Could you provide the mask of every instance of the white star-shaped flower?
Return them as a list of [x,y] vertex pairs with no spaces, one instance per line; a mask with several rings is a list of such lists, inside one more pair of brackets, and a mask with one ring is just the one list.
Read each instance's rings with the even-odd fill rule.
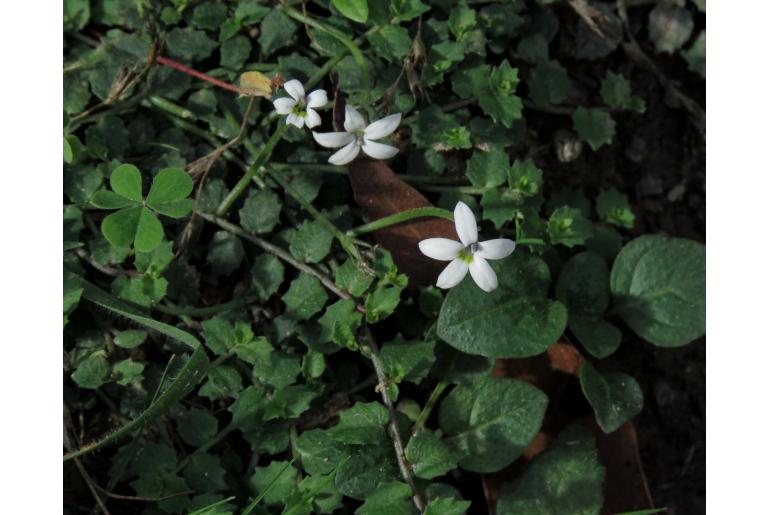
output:
[[283,87],[292,98],[283,97],[277,99],[273,102],[276,112],[280,115],[287,115],[286,122],[292,124],[301,129],[305,125],[309,128],[315,127],[321,124],[321,119],[318,113],[314,109],[324,106],[328,101],[326,91],[322,89],[316,90],[306,96],[303,85],[300,81],[294,79],[286,82]]
[[361,150],[366,154],[376,159],[388,159],[398,154],[398,148],[373,141],[386,137],[395,131],[401,121],[401,113],[393,114],[367,125],[362,116],[351,105],[346,105],[344,126],[345,132],[313,133],[315,140],[321,145],[328,148],[344,147],[329,157],[328,163],[340,166],[352,162]]
[[456,229],[460,242],[444,238],[430,238],[419,242],[419,248],[422,253],[431,258],[444,261],[450,261],[449,265],[442,271],[437,280],[436,284],[439,288],[448,289],[460,283],[469,270],[472,278],[481,289],[487,292],[495,290],[498,286],[498,282],[495,272],[488,263],[487,259],[501,259],[507,257],[514,251],[515,242],[509,239],[495,239],[482,242],[478,242],[478,235],[475,217],[471,209],[462,202],[458,202],[454,211],[454,219]]

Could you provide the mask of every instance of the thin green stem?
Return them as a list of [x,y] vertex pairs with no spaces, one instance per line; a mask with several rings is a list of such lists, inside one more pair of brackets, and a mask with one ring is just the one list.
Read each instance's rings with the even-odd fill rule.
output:
[[435,386],[428,399],[425,405],[420,413],[411,430],[412,435],[416,434],[424,428],[425,424],[438,400],[449,384],[443,381],[439,381]]
[[346,233],[350,236],[355,237],[372,232],[401,223],[417,218],[428,217],[438,217],[453,221],[453,216],[451,212],[437,207],[421,207],[400,212],[393,215],[387,216],[352,229]]
[[240,308],[256,302],[260,299],[255,293],[241,298],[234,299],[228,302],[218,305],[203,307],[193,307],[168,305],[159,305],[153,306],[156,310],[166,314],[178,316],[203,317]]
[[434,185],[421,185],[420,189],[424,191],[444,193],[442,192],[454,192],[462,194],[475,195],[483,195],[489,188],[481,188],[469,186],[456,186]]
[[253,178],[270,157],[275,147],[287,129],[288,125],[284,123],[278,126],[278,127],[257,156],[255,160],[238,182],[221,203],[216,212],[216,216],[223,216],[237,199],[241,195]]
[[359,68],[361,75],[363,87],[363,102],[367,105],[369,98],[370,86],[370,81],[368,65],[364,56],[356,42],[339,30],[306,15],[289,6],[284,4],[281,8],[285,14],[294,19],[324,32],[339,40],[350,52],[352,56]]
[[524,238],[520,239],[517,239],[516,242],[517,245],[545,245],[545,243],[542,239],[532,238]]

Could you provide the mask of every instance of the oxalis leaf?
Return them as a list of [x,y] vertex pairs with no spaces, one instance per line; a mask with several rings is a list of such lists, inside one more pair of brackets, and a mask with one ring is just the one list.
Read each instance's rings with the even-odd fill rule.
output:
[[86,281],[81,279],[83,291],[82,298],[115,314],[129,319],[138,324],[158,332],[167,337],[186,345],[193,351],[184,366],[166,389],[137,417],[101,439],[86,445],[64,456],[64,461],[78,457],[118,441],[141,427],[154,417],[166,411],[190,392],[204,377],[209,364],[208,358],[202,345],[193,335],[169,325],[144,316],[126,304]]
[[545,394],[532,385],[514,379],[481,376],[455,387],[441,404],[439,418],[441,427],[448,436],[445,441],[461,453],[459,467],[473,472],[486,473],[498,471],[513,462],[529,444],[540,429],[548,400]]
[[560,302],[547,300],[545,294],[550,284],[550,273],[545,262],[538,257],[522,252],[515,252],[512,257],[501,261],[490,262],[498,277],[500,287],[491,293],[484,292],[467,276],[460,285],[451,290],[444,301],[438,318],[437,335],[451,345],[466,353],[498,358],[526,357],[540,354],[563,334],[568,315],[565,308]]
[[605,471],[598,461],[593,435],[589,429],[580,425],[572,425],[563,430],[555,442],[532,462],[520,479],[512,485],[505,485],[500,489],[501,493],[495,513],[499,515],[519,513],[530,515],[592,515],[600,513],[603,504],[602,487]]
[[619,253],[613,265],[610,280],[611,289],[615,304],[611,311],[621,316],[633,331],[643,338],[658,346],[673,347],[684,345],[704,335],[706,324],[706,251],[704,245],[695,241],[652,235],[645,235],[632,240]]
[[580,371],[580,383],[584,394],[594,410],[597,422],[605,433],[611,433],[640,412],[643,406],[643,392],[634,378],[626,374],[618,372],[601,373],[589,363],[585,361]]

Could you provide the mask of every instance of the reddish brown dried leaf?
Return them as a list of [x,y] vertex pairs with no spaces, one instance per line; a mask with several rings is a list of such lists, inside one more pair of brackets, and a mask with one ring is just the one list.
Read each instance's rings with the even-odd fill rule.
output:
[[[379,161],[359,160],[348,165],[350,179],[356,203],[365,210],[370,220],[375,220],[407,210],[420,207],[429,207],[433,205],[420,193],[400,179],[386,163]],[[453,223],[444,219],[431,217],[417,219],[376,231],[374,236],[378,243],[391,252],[399,270],[410,277],[410,286],[434,284],[438,275],[446,264],[426,257],[418,250],[418,242],[426,238],[439,237],[458,239]]]

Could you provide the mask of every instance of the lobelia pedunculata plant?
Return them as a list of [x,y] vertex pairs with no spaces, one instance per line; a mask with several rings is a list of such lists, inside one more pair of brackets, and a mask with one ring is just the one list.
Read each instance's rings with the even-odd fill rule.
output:
[[[598,38],[577,10],[575,30],[560,29],[560,11],[543,2],[492,3],[340,0],[302,4],[235,0],[107,7],[79,1],[65,1],[64,268],[65,469],[82,488],[68,488],[65,503],[74,514],[83,507],[130,512],[140,502],[145,513],[262,514],[356,513],[361,514],[584,514],[651,509],[626,489],[634,488],[599,449],[626,432],[645,405],[646,377],[628,356],[699,342],[705,334],[705,245],[690,239],[643,232],[644,205],[612,169],[592,175],[604,152],[621,147],[615,128],[629,128],[662,102],[632,88],[627,68],[598,67],[603,58],[639,42]],[[695,81],[705,67],[705,32],[693,34],[696,5],[650,8],[648,47],[682,60]],[[623,5],[604,14],[622,34],[627,16]],[[574,55],[560,55],[568,40],[574,43]],[[598,65],[573,70],[583,60]],[[626,500],[612,505],[612,492]]]

